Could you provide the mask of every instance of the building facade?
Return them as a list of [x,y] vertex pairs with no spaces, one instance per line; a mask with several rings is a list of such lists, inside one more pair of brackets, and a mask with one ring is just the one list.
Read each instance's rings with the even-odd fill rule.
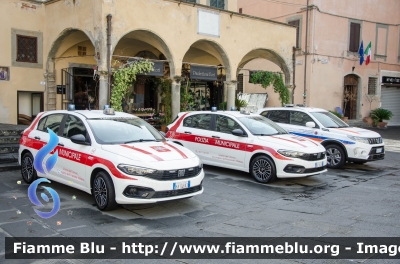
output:
[[[398,14],[400,7],[400,1],[394,0],[362,0],[346,1],[324,0],[294,0],[280,1],[238,0],[238,9],[241,13],[273,20],[292,25],[298,28],[296,34],[294,103],[334,110],[339,106],[350,119],[361,119],[369,115],[371,109],[379,107],[391,110],[394,115],[389,125],[400,125],[400,54],[400,18]],[[244,66],[249,70],[268,69],[277,70],[276,66],[262,59],[257,59]],[[371,41],[372,47],[370,64],[360,64],[359,48],[362,41],[364,50]],[[244,92],[263,92],[258,86],[249,83],[247,78],[249,74],[243,71],[244,79]],[[270,97],[269,106],[280,105],[275,97]],[[307,1],[309,6],[307,15]]]
[[[285,23],[258,18],[238,13],[237,0],[209,0],[191,1],[157,0],[35,0],[28,1],[7,0],[0,12],[0,19],[2,23],[0,44],[3,49],[0,60],[0,123],[22,123],[35,117],[38,112],[56,109],[66,109],[67,104],[74,103],[78,109],[93,108],[102,109],[104,105],[109,104],[112,77],[111,73],[116,61],[125,63],[140,58],[151,59],[155,64],[154,77],[171,79],[172,113],[173,118],[180,110],[180,91],[182,76],[186,70],[210,71],[211,78],[205,78],[203,72],[196,77],[190,77],[190,81],[195,88],[198,95],[203,95],[200,104],[206,99],[201,109],[208,109],[216,104],[211,99],[227,102],[228,108],[234,105],[238,74],[243,65],[259,58],[267,58],[284,74],[286,86],[292,86],[292,47],[296,40],[295,36],[296,28]],[[145,80],[131,87],[132,99],[127,98],[128,107],[160,107],[160,97],[157,90]]]

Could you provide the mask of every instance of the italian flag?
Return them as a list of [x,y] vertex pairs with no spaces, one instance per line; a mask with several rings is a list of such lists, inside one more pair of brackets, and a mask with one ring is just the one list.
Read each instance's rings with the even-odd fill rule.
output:
[[366,48],[364,53],[367,57],[366,58],[366,64],[367,66],[370,62],[371,58],[371,50],[372,46],[371,41],[370,41]]

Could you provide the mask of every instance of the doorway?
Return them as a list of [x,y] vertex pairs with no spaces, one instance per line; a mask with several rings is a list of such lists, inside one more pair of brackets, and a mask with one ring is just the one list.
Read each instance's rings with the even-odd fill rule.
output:
[[98,109],[99,103],[99,79],[94,76],[94,68],[71,67],[71,68],[62,69],[62,86],[65,86],[65,94],[63,91],[62,97],[63,109],[67,109],[67,104],[71,103],[75,104],[75,110]]
[[344,77],[343,106],[343,110],[344,116],[348,117],[350,119],[357,119],[357,110],[358,94],[359,78],[357,75],[351,74]]
[[17,106],[18,124],[26,125],[30,125],[32,121],[36,118],[37,114],[44,111],[43,94],[44,93],[40,92],[18,91],[17,96]]

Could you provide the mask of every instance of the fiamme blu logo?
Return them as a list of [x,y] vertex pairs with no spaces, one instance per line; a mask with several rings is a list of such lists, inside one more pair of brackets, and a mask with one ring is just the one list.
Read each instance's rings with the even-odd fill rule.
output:
[[[53,154],[45,161],[44,161],[45,157],[53,151],[57,146],[59,141],[57,136],[51,129],[47,128],[50,137],[49,142],[40,149],[36,155],[34,162],[34,167],[36,171],[45,174],[51,171],[55,165],[58,159],[58,150]],[[43,218],[50,218],[55,215],[59,211],[60,207],[60,199],[58,193],[53,189],[44,185],[43,188],[50,194],[53,201],[53,209],[49,212],[44,212],[34,209],[37,214],[38,215]],[[31,202],[37,206],[44,207],[44,206],[39,200],[36,194],[36,191],[39,184],[43,182],[51,183],[48,179],[44,178],[40,178],[31,183],[28,189],[28,196]],[[46,193],[41,193],[41,198],[46,202],[51,201]],[[44,169],[43,165],[45,163],[46,172]]]

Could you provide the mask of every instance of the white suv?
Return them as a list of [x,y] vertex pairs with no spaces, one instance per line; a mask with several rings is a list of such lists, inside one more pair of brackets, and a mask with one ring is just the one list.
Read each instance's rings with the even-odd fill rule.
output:
[[351,127],[333,114],[323,109],[302,107],[275,107],[273,108],[264,108],[258,111],[257,113],[268,118],[277,123],[290,133],[297,135],[306,137],[321,143],[327,149],[327,160],[329,168],[338,168],[344,165],[346,161],[357,163],[363,163],[371,161],[380,160],[384,159],[385,154],[383,141],[381,137],[378,133],[364,129],[355,127]]

